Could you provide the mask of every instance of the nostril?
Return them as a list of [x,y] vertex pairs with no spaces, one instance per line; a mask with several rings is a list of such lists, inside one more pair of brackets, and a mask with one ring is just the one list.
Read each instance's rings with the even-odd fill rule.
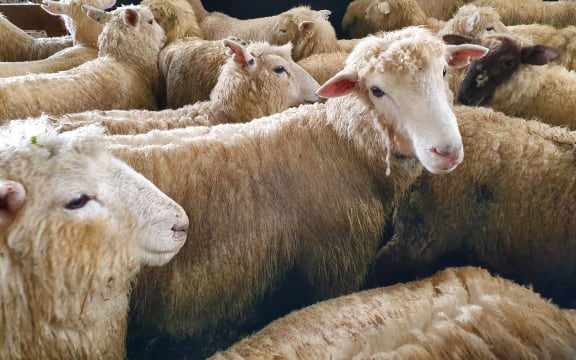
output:
[[184,223],[186,224],[177,224],[173,225],[172,229],[170,230],[177,232],[187,232],[188,230],[188,223]]
[[437,155],[442,157],[451,158],[457,158],[459,154],[461,147],[447,146],[441,148],[437,147],[432,148],[431,151]]

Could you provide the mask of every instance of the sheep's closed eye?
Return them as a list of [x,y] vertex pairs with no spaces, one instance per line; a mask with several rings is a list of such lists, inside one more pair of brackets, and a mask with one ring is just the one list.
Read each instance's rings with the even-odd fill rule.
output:
[[81,208],[87,204],[90,200],[94,199],[94,197],[93,196],[89,196],[85,194],[83,194],[78,197],[68,202],[65,206],[66,209],[72,210]]
[[281,33],[285,33],[288,31],[285,29],[279,29],[279,32]]
[[375,97],[379,98],[385,95],[386,95],[386,93],[382,91],[382,90],[375,86],[374,86],[370,88],[370,90]]

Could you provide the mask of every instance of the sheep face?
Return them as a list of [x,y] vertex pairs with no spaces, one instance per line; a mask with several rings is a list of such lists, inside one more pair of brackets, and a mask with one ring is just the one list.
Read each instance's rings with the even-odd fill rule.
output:
[[[226,79],[218,81],[211,94],[211,99],[216,101],[215,96],[232,101],[242,95],[243,101],[239,105],[246,107],[253,102],[253,107],[262,110],[261,116],[282,111],[290,107],[297,106],[301,104],[318,102],[320,99],[316,93],[320,86],[315,79],[291,59],[291,45],[287,44],[279,47],[270,45],[266,42],[255,42],[248,44],[238,39],[230,38],[223,41],[231,57],[222,68],[219,79]],[[249,85],[244,87],[240,85],[234,86],[232,82]],[[226,95],[231,90],[242,93]],[[246,82],[247,77],[252,82]],[[265,99],[272,97],[272,100]]]
[[522,64],[542,65],[558,58],[561,55],[554,50],[545,46],[539,45],[523,47],[515,40],[506,36],[495,35],[486,37],[481,40],[476,40],[464,37],[455,37],[450,41],[465,41],[476,42],[487,46],[490,50],[486,56],[471,63],[460,87],[457,98],[458,102],[465,105],[478,106],[490,106],[494,93],[498,86],[511,79],[518,70]]
[[[446,173],[452,171],[463,159],[462,143],[455,116],[452,110],[443,78],[447,66],[461,66],[472,57],[482,56],[487,50],[481,47],[474,48],[466,47],[447,49],[446,45],[426,30],[421,28],[405,28],[402,30],[386,34],[383,38],[369,37],[360,42],[347,59],[344,70],[325,83],[318,92],[322,96],[333,96],[354,91],[374,112],[374,116],[394,143],[393,151],[406,156],[416,156],[427,170],[433,173]],[[450,59],[446,60],[449,52]]]
[[[31,262],[38,264],[61,262],[70,264],[69,270],[73,272],[79,269],[94,263],[108,264],[106,268],[116,269],[111,263],[118,261],[128,262],[132,273],[142,265],[161,265],[169,261],[179,250],[185,241],[188,219],[182,208],[161,192],[147,180],[122,162],[96,149],[91,140],[77,142],[59,143],[40,135],[24,138],[30,144],[4,145],[0,159],[0,227],[2,234],[1,246],[7,246],[15,256],[33,257]],[[41,271],[50,271],[51,265]],[[11,137],[17,134],[1,135]]]

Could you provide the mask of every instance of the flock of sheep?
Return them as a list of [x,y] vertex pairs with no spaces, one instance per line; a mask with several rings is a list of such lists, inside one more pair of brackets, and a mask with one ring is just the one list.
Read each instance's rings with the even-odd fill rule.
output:
[[42,0],[45,11],[62,16],[71,35],[58,38],[33,38],[0,15],[0,198],[0,359],[54,358],[135,359],[163,358],[262,359],[576,359],[576,234],[576,37],[576,1],[508,0],[353,0],[340,24],[351,38],[338,39],[328,10],[299,6],[271,17],[244,19],[206,10],[199,0],[147,0],[113,9],[114,0]]

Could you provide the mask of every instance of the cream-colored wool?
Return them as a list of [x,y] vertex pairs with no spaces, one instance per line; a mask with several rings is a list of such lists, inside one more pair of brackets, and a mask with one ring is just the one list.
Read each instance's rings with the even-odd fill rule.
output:
[[166,34],[166,46],[176,40],[188,37],[194,37],[203,38],[203,34],[198,22],[194,11],[190,3],[186,0],[142,0],[140,4],[147,6],[154,12],[155,19],[164,30]]
[[[462,159],[459,135],[442,79],[442,72],[450,53],[455,54],[465,48],[449,48],[424,28],[407,28],[384,36],[366,38],[352,51],[343,71],[321,87],[318,94],[342,97],[328,100],[325,104],[305,105],[243,124],[228,124],[161,131],[126,137],[126,145],[116,143],[110,146],[113,153],[131,165],[187,209],[191,222],[188,240],[180,255],[161,271],[143,271],[133,294],[132,317],[135,329],[174,335],[197,335],[230,321],[238,326],[251,317],[251,310],[293,270],[301,274],[299,301],[308,302],[354,291],[360,288],[379,245],[385,222],[394,203],[421,172],[419,161],[430,171],[441,173],[451,171]],[[387,95],[380,94],[378,88],[387,89]]]
[[274,16],[248,19],[237,19],[220,12],[208,12],[204,9],[200,0],[189,0],[196,13],[205,15],[196,15],[205,39],[210,40],[219,40],[229,37],[237,37],[249,41],[265,40],[274,45],[283,45],[289,42],[293,44],[292,56],[295,61],[315,53],[331,52],[340,50],[334,27],[328,20],[330,10],[313,10],[308,6],[298,6]]
[[235,41],[225,41],[227,47],[237,52],[228,55],[228,59],[222,68],[216,85],[210,95],[210,100],[187,105],[175,110],[169,109],[161,111],[134,110],[128,111],[116,110],[103,112],[95,111],[68,115],[55,119],[62,131],[92,123],[98,123],[104,126],[109,134],[134,134],[146,132],[155,129],[167,129],[184,127],[194,125],[213,125],[223,123],[231,123],[246,122],[259,117],[270,115],[300,104],[317,102],[321,99],[315,94],[320,85],[307,73],[290,59],[290,45],[280,47],[261,42],[252,43],[247,46]]
[[36,74],[0,79],[0,96],[3,105],[0,109],[0,121],[35,116],[39,116],[43,113],[55,115],[98,109],[136,109],[141,108],[152,109],[156,108],[154,91],[157,78],[157,59],[160,47],[164,44],[165,34],[161,27],[153,21],[153,16],[150,10],[143,6],[122,6],[109,13],[93,8],[88,12],[100,16],[106,14],[105,18],[111,18],[106,24],[99,38],[99,51],[98,58],[87,62],[75,68],[51,74]]
[[472,0],[436,0],[432,1],[426,0],[417,0],[421,8],[426,15],[426,16],[441,20],[447,21],[464,5],[470,2]]
[[126,316],[131,282],[142,265],[162,265],[171,259],[184,243],[187,217],[183,209],[142,176],[104,151],[100,141],[101,133],[82,130],[58,135],[51,129],[38,123],[16,121],[0,130],[0,272],[0,359],[121,359],[125,357]]
[[23,61],[43,59],[63,49],[73,45],[73,39],[70,35],[58,37],[46,37],[36,38],[30,35],[9,21],[4,15],[0,13],[0,38],[3,38],[0,42],[0,61],[4,62],[9,61]]
[[70,69],[90,60],[95,59],[98,55],[98,50],[97,39],[102,30],[103,25],[93,20],[87,16],[85,12],[81,10],[81,5],[89,5],[103,10],[113,6],[116,0],[66,0],[62,1],[44,0],[42,7],[45,11],[54,15],[61,15],[65,22],[67,28],[73,36],[73,46],[59,51],[45,59],[26,61],[13,61],[0,63],[0,78],[38,73],[50,73]]
[[444,359],[464,360],[473,359],[573,359],[576,355],[576,334],[560,309],[531,290],[506,279],[494,276],[479,267],[448,268],[423,280],[360,292],[318,303],[274,321],[264,329],[240,341],[227,350],[212,356],[209,360],[274,359]]
[[557,27],[562,27],[570,25],[576,25],[576,18],[574,15],[576,11],[576,2],[572,1],[553,1],[531,0],[474,0],[474,4],[490,6],[494,8],[500,15],[503,22],[507,25],[514,25],[538,23],[551,25]]
[[558,303],[574,303],[576,249],[576,219],[573,215],[576,210],[576,168],[575,163],[576,133],[560,127],[553,126],[537,121],[510,117],[490,109],[458,106],[454,108],[463,138],[466,159],[453,173],[439,177],[422,175],[398,205],[394,217],[395,236],[381,251],[377,274],[393,282],[402,280],[402,276],[420,276],[439,266],[445,266],[447,258],[456,259],[458,263],[477,264],[524,284],[532,284],[535,290]]
[[348,52],[337,52],[333,53],[313,54],[297,62],[300,66],[314,78],[318,83],[322,84],[343,69],[345,61],[349,54]]

